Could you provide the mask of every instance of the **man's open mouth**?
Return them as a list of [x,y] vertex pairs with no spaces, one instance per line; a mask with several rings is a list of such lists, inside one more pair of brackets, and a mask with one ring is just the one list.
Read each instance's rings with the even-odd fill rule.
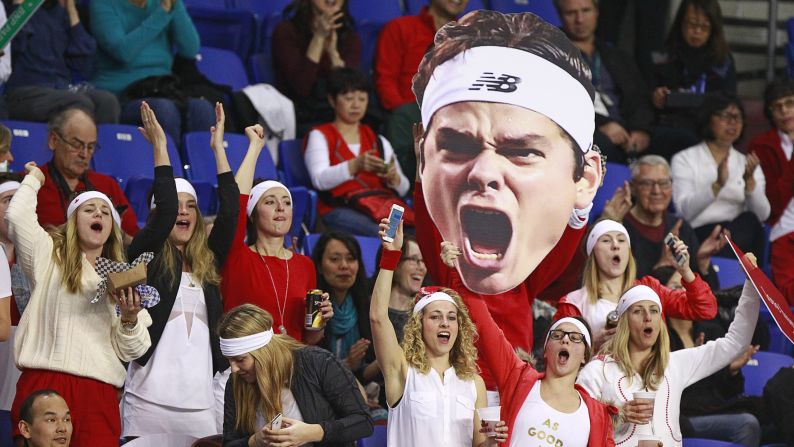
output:
[[461,210],[460,218],[466,246],[473,257],[480,260],[492,261],[502,259],[509,247],[513,232],[510,220],[506,214],[498,210],[472,207],[466,207]]

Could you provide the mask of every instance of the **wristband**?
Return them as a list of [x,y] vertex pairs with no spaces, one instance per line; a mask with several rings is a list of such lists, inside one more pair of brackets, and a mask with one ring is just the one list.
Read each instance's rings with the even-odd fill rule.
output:
[[384,249],[382,252],[380,261],[379,266],[382,269],[394,271],[399,263],[400,259],[402,253],[401,250],[390,250]]

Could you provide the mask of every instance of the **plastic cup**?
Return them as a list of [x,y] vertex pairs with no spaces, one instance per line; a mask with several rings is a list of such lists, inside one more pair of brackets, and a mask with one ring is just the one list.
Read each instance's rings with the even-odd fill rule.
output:
[[653,407],[655,403],[655,392],[639,391],[633,393],[633,397],[635,401],[642,402],[646,402],[651,404],[652,408],[650,417],[653,419]]
[[500,419],[501,410],[501,406],[495,406],[491,407],[486,407],[477,409],[480,418],[486,425],[486,436],[491,437],[496,437],[496,426]]
[[652,435],[638,435],[638,443],[637,447],[662,447],[663,445],[660,439]]

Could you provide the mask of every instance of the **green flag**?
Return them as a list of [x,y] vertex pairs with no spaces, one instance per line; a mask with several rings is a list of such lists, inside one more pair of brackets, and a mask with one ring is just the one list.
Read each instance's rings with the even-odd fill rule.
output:
[[25,0],[8,18],[5,24],[0,29],[0,49],[4,49],[11,40],[28,21],[37,10],[43,4],[44,0]]

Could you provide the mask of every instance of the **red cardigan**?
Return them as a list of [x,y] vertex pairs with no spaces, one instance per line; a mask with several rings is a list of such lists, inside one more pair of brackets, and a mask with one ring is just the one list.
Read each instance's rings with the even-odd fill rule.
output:
[[[453,289],[459,292],[478,330],[478,354],[490,368],[499,390],[502,410],[501,417],[507,424],[509,431],[513,428],[517,416],[531,390],[545,375],[535,370],[531,365],[519,359],[515,353],[512,346],[491,315],[482,296],[471,293],[466,289],[455,270],[449,268]],[[588,409],[590,420],[588,447],[614,446],[612,416],[619,411],[614,407],[606,405],[593,398],[580,385],[574,385]],[[508,441],[503,445],[509,445],[512,432],[508,432]]]
[[[666,316],[688,320],[710,320],[716,317],[718,309],[716,298],[708,285],[699,275],[695,273],[695,279],[690,283],[682,282],[684,290],[674,290],[663,285],[656,279],[651,276],[646,276],[635,281],[635,285],[644,285],[650,287],[659,295],[662,305],[662,310]],[[554,320],[567,317],[581,316],[581,310],[576,306],[567,302],[567,296],[559,300],[557,311],[554,316]]]
[[787,159],[782,149],[781,142],[777,129],[773,129],[765,133],[755,136],[749,146],[749,151],[754,153],[759,157],[762,170],[766,180],[766,194],[771,206],[771,212],[768,222],[771,226],[775,225],[785,210],[794,195],[794,157]]

